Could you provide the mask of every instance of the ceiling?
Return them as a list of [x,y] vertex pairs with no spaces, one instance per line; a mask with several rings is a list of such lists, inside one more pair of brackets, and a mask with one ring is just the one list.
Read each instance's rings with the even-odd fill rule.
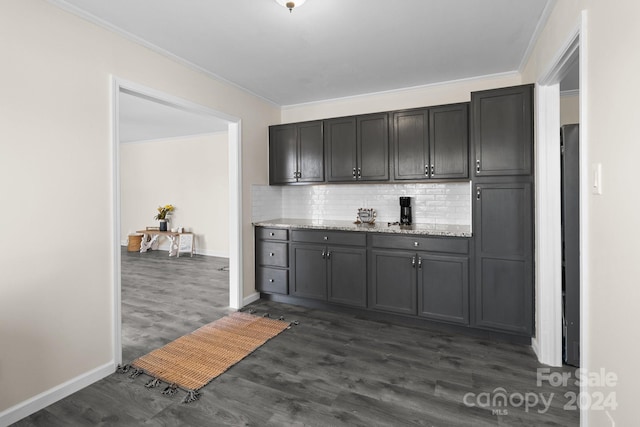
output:
[[228,130],[228,121],[185,111],[169,106],[148,98],[125,91],[121,91],[119,98],[119,138],[121,143],[147,141],[220,132]]
[[283,106],[406,88],[456,80],[519,71],[555,0],[309,0],[291,13],[272,0],[48,0],[53,3],[212,75],[229,82],[276,104]]

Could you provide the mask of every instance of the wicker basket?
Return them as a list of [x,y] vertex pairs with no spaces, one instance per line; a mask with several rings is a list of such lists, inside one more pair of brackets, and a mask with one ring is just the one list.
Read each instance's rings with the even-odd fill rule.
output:
[[128,251],[131,252],[136,252],[140,251],[143,234],[130,234],[128,237]]

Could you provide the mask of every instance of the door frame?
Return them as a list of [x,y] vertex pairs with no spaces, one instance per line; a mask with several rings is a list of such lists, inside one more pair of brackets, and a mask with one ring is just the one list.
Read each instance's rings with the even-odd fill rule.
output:
[[242,285],[243,281],[242,232],[242,153],[241,122],[239,118],[151,88],[137,83],[122,79],[111,75],[111,100],[112,158],[113,236],[113,290],[112,299],[113,309],[112,345],[115,364],[122,364],[121,274],[121,214],[119,112],[120,94],[121,90],[134,93],[155,102],[181,110],[228,121],[229,201],[229,307],[234,310],[243,307],[243,294]]
[[587,12],[583,11],[568,37],[537,82],[536,89],[537,100],[536,104],[537,122],[536,149],[536,207],[535,211],[536,231],[535,275],[536,279],[536,336],[532,340],[532,346],[540,362],[552,366],[562,366],[562,286],[561,265],[562,261],[561,242],[560,151],[560,96],[559,83],[575,61],[575,53],[579,54],[580,114],[580,265],[580,316],[581,320],[580,343],[580,367],[587,367],[587,340],[589,327],[588,298],[589,279],[585,261],[588,257],[589,242],[587,233],[588,213],[586,200],[588,194],[587,151],[588,143],[587,109],[588,101],[587,70]]

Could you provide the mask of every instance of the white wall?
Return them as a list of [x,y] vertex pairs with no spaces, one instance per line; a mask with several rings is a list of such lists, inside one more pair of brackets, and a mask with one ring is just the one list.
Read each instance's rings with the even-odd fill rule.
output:
[[[124,143],[120,144],[121,208],[121,243],[126,244],[128,234],[137,230],[142,230],[147,226],[157,226],[157,221],[153,220],[159,205],[172,204],[176,208],[171,217],[169,227],[183,226],[196,234],[196,251],[200,254],[229,257],[229,228],[228,132],[221,132],[202,136],[133,143]],[[161,249],[169,249],[166,239],[161,242]]]
[[636,55],[640,33],[637,18],[640,14],[640,3],[636,0],[621,0],[614,2],[591,0],[558,1],[523,73],[523,82],[533,82],[542,77],[580,20],[580,10],[587,9],[586,52],[586,66],[580,69],[581,74],[586,73],[586,86],[581,85],[581,95],[587,101],[586,120],[581,122],[581,130],[588,137],[585,148],[588,158],[586,167],[589,172],[592,165],[602,164],[603,194],[597,196],[590,192],[585,202],[587,211],[586,226],[588,251],[585,255],[586,276],[583,290],[587,300],[582,324],[586,334],[586,345],[581,350],[587,369],[593,372],[603,369],[618,376],[616,387],[591,386],[588,390],[592,397],[594,392],[615,393],[619,407],[608,412],[590,406],[588,424],[593,426],[624,425],[637,425],[637,389],[640,379],[637,363],[640,358],[640,344],[637,339],[636,327],[640,297],[638,250],[635,236],[640,208],[640,198],[637,188],[637,165],[640,154],[637,125],[638,117],[637,101],[640,97],[637,73],[640,68],[640,56]]
[[282,108],[282,122],[286,123],[318,119],[396,110],[471,101],[470,93],[474,91],[518,85],[522,82],[519,74],[509,74],[483,77],[457,81],[447,83],[391,92],[385,92],[328,101],[289,106]]
[[573,95],[565,96],[561,95],[560,100],[560,119],[561,125],[570,124],[576,124],[580,122],[579,95]]
[[179,64],[41,0],[3,0],[0,4],[0,79],[3,83],[0,100],[0,193],[4,230],[0,252],[0,412],[73,379],[114,363],[112,339],[115,252],[113,206],[113,169],[111,123],[112,75],[137,83],[242,119],[243,206],[244,270],[244,294],[254,293],[253,236],[251,222],[250,185],[268,183],[267,148],[268,125],[279,122],[280,109],[256,97]]

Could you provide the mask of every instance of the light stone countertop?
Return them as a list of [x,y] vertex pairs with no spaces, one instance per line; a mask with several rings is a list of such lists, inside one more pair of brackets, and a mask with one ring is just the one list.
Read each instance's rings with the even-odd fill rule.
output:
[[313,229],[347,231],[354,231],[371,232],[437,236],[460,237],[472,237],[471,227],[466,225],[442,224],[416,224],[409,226],[389,225],[385,222],[371,224],[356,224],[352,221],[342,220],[321,220],[299,219],[278,218],[274,219],[254,222],[254,226],[268,227],[287,228]]

